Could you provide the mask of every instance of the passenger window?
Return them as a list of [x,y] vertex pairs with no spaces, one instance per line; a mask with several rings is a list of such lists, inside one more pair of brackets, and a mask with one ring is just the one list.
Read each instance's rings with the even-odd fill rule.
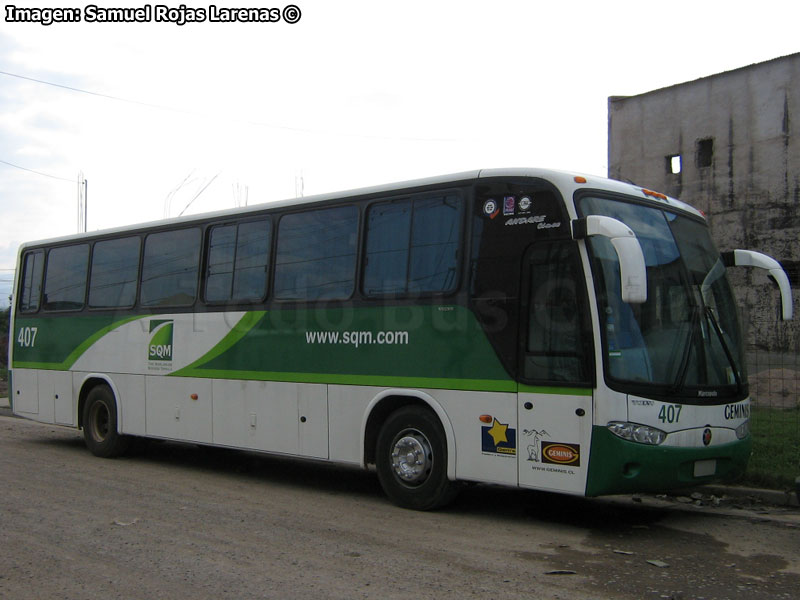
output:
[[141,242],[139,237],[129,237],[125,238],[96,242],[93,249],[89,291],[89,306],[93,308],[103,308],[132,307],[135,303],[138,278],[140,248]]
[[456,195],[437,196],[376,204],[369,209],[367,224],[366,259],[363,283],[364,293],[369,296],[400,295],[419,293],[440,293],[454,290],[457,284],[458,252],[460,246],[462,202]]
[[206,300],[210,302],[241,301],[258,301],[266,295],[266,282],[268,269],[271,234],[271,221],[267,219],[233,225],[213,226],[209,238],[209,255],[206,285]]
[[358,222],[358,209],[352,205],[288,215],[281,218],[278,231],[274,289],[276,298],[283,300],[345,299],[351,297],[354,287]]
[[64,310],[77,310],[83,307],[85,298],[88,264],[89,247],[87,243],[78,245],[55,248],[49,251],[44,286],[44,299],[43,306],[45,310],[59,311]]
[[34,312],[38,310],[40,306],[44,260],[44,251],[39,250],[26,253],[23,262],[23,272],[21,281],[20,300],[20,308],[21,312]]
[[192,304],[196,297],[200,248],[200,230],[195,228],[149,234],[145,240],[140,301],[143,306],[184,306]]

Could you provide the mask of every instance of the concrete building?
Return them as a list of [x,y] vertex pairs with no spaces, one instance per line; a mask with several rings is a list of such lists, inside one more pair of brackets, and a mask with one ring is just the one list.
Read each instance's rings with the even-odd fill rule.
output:
[[776,286],[761,273],[746,269],[735,269],[732,279],[741,306],[751,354],[766,353],[797,370],[797,354],[800,349],[800,94],[800,54],[795,54],[631,97],[610,97],[608,105],[608,145],[609,177],[628,181],[676,196],[706,212],[717,247],[722,251],[743,248],[761,251],[779,260],[789,275],[794,291],[795,320],[789,323],[777,322],[779,295]]

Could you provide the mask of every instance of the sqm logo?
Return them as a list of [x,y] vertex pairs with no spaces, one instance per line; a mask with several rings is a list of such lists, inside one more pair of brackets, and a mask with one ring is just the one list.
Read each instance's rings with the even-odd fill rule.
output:
[[148,351],[148,360],[153,361],[171,361],[173,349],[173,320],[150,320],[150,332],[151,336]]

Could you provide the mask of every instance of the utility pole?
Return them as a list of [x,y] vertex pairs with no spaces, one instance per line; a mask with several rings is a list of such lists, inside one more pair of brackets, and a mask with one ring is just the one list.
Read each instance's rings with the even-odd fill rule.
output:
[[232,184],[234,199],[235,207],[239,208],[248,206],[249,186],[245,185],[244,186],[237,182],[238,183]]
[[78,203],[78,221],[77,223],[78,233],[88,231],[88,182],[85,178],[82,170],[78,175],[77,187]]

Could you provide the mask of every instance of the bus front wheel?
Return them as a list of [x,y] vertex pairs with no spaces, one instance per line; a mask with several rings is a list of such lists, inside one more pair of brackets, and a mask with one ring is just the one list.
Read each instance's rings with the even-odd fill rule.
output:
[[113,393],[107,385],[98,385],[89,392],[83,409],[83,426],[85,445],[96,456],[106,458],[118,457],[127,450],[131,439],[118,433],[118,424],[116,403]]
[[447,478],[447,447],[445,433],[438,418],[430,410],[416,406],[408,406],[399,409],[390,415],[382,427],[378,436],[376,451],[376,465],[378,477],[382,487],[390,500],[401,507],[419,510],[430,510],[451,502],[457,492],[456,484]]

